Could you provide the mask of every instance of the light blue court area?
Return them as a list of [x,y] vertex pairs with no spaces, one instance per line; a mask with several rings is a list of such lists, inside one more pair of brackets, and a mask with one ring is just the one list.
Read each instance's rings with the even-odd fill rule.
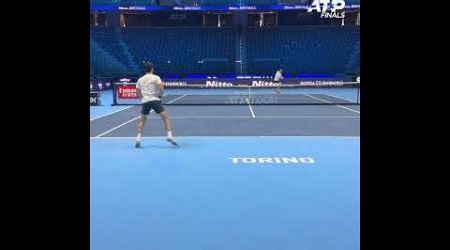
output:
[[143,137],[142,148],[134,149],[134,138],[128,137],[115,138],[109,137],[91,138],[91,174],[90,218],[91,250],[292,250],[360,250],[360,176],[359,159],[360,137],[320,136],[311,137],[295,136],[252,137],[248,136],[231,137],[207,136],[201,137],[178,137],[180,147],[176,148],[168,144],[163,137]]
[[121,110],[123,110],[128,107],[126,106],[111,106],[113,103],[113,95],[112,90],[104,90],[106,91],[101,91],[100,96],[101,105],[97,106],[91,106],[90,109],[90,119],[93,120],[112,114]]
[[114,114],[123,110],[126,110],[131,107],[129,106],[92,106],[94,107],[90,107],[90,119],[91,121],[108,116]]

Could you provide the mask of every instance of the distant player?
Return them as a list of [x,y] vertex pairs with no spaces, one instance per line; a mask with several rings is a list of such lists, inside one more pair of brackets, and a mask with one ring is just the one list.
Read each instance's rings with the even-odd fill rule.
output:
[[148,114],[149,114],[150,110],[154,110],[161,117],[167,132],[167,141],[174,145],[178,145],[175,140],[172,134],[171,122],[167,113],[162,105],[161,98],[164,88],[160,77],[152,73],[154,69],[152,62],[144,62],[144,66],[146,74],[139,79],[136,86],[137,93],[141,100],[142,107],[140,120],[138,126],[138,132],[135,147],[138,148],[141,146],[141,137],[143,133]]
[[274,89],[277,94],[281,94],[280,93],[281,80],[285,78],[282,75],[282,71],[284,70],[280,69],[278,71],[277,69],[274,79],[274,81],[278,86]]

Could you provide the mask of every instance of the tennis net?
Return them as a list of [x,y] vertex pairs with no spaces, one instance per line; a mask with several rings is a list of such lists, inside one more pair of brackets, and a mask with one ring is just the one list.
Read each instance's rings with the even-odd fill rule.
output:
[[[263,86],[239,85],[220,87],[210,87],[203,85],[166,86],[162,100],[163,105],[264,105],[360,105],[360,84],[355,82],[348,82],[334,85],[301,85],[295,84],[278,86]],[[139,99],[136,94],[135,83],[116,83],[114,86],[114,98],[113,105],[135,105],[139,104]]]

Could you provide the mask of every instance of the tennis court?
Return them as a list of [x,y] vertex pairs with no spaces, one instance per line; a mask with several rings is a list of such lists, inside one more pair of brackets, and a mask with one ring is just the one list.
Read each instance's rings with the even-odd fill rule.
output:
[[172,120],[173,132],[180,146],[174,147],[166,142],[163,122],[152,112],[145,130],[141,149],[133,148],[140,108],[136,105],[91,107],[91,249],[101,250],[128,249],[270,249],[359,250],[360,192],[359,161],[360,139],[360,105],[355,105],[348,89],[334,90],[317,90],[313,93],[303,93],[303,88],[276,96],[271,88],[257,93],[245,94],[245,90],[225,89],[219,89],[213,92],[221,96],[211,96],[210,90],[170,90],[163,99]]

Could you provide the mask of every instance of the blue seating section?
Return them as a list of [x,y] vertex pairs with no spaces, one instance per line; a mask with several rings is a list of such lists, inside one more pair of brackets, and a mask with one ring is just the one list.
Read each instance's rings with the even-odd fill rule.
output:
[[239,0],[201,0],[201,5],[210,6],[230,5],[235,5],[233,4],[239,3]]
[[[305,27],[284,27],[260,29],[256,28],[249,28],[247,35],[247,67],[248,73],[264,73],[271,72],[277,67],[281,66],[288,72],[295,74],[300,73],[344,73],[346,70],[346,66],[355,48],[355,44],[360,40],[359,27],[323,26],[307,26]],[[279,65],[268,63],[260,63],[263,62],[279,62]]]
[[90,76],[123,76],[129,74],[127,67],[117,60],[115,56],[106,51],[97,43],[91,37],[90,42]]
[[280,4],[291,5],[307,4],[312,1],[310,0],[279,0]]
[[134,58],[136,64],[139,65],[144,60],[150,60],[154,62],[157,69],[160,74],[212,74],[229,73],[233,71],[231,67],[234,60],[234,37],[231,29],[204,28],[142,28],[135,27],[123,29],[122,34],[123,41],[129,46],[130,51]]
[[[150,60],[155,63],[158,74],[167,75],[213,74],[236,74],[235,64],[236,48],[236,34],[232,29],[216,28],[202,28],[196,27],[182,28],[132,27],[116,30],[109,28],[91,27],[91,58],[92,69],[96,75],[106,76],[117,71],[138,75],[142,73],[139,66],[143,60]],[[265,74],[272,73],[278,67],[282,66],[286,72],[291,74],[308,73],[321,73],[342,74],[359,70],[360,59],[360,34],[358,26],[298,26],[294,27],[250,28],[246,31],[244,63],[249,74]]]
[[279,0],[241,0],[242,5],[277,5],[279,2]]
[[132,71],[129,58],[126,53],[124,45],[121,42],[120,35],[120,30],[114,28],[108,27],[91,27],[90,32],[90,38],[94,40],[101,48],[115,58],[120,64],[125,65],[126,70]]
[[156,0],[90,0],[90,4],[93,5],[125,5],[123,6],[130,5],[156,5]]

